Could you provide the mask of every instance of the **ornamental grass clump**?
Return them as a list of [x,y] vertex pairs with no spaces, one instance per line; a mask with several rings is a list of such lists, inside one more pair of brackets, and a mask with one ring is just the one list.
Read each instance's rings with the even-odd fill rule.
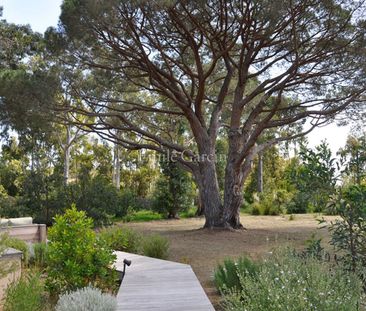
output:
[[310,310],[333,311],[351,311],[360,310],[361,299],[362,295],[362,286],[358,277],[351,273],[346,273],[341,269],[320,261],[315,258],[308,258],[304,259],[292,252],[287,251],[275,254],[266,260],[260,263],[258,273],[250,275],[246,274],[239,274],[241,289],[229,289],[223,292],[224,297],[223,302],[223,310],[280,311],[297,311]]

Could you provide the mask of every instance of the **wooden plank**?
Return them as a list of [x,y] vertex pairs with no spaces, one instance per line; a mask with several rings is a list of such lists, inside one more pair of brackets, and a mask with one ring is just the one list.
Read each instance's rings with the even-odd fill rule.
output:
[[17,238],[27,242],[46,242],[46,225],[42,224],[33,224],[29,225],[9,226],[8,226],[0,228],[0,233],[5,233],[9,234],[9,236]]
[[115,265],[118,271],[123,271],[123,261],[125,258],[132,261],[131,266],[126,268],[126,274],[117,296],[118,304],[118,311],[203,311],[214,311],[213,307],[205,293],[192,269],[189,265],[182,264],[123,252],[116,252],[117,258]]

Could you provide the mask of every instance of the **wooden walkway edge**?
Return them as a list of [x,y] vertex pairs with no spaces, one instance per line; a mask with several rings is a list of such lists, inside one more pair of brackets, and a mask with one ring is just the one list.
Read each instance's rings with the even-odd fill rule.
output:
[[189,265],[147,257],[123,252],[115,252],[117,256],[115,266],[118,271],[123,271],[123,260],[127,259],[132,261],[131,266],[126,268],[126,274],[117,296],[118,304],[117,311],[214,311],[213,307],[205,293],[192,269]]

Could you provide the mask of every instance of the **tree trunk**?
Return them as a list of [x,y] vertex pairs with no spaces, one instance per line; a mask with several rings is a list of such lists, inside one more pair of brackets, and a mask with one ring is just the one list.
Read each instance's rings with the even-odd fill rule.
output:
[[258,159],[257,176],[257,191],[258,193],[262,193],[263,191],[263,158],[262,153],[259,153],[258,155]]
[[244,183],[249,174],[251,170],[253,158],[253,152],[249,152],[243,164],[237,164],[237,154],[235,149],[229,152],[225,174],[224,200],[223,217],[224,223],[226,227],[234,229],[242,229],[244,228],[240,221],[240,209],[242,205],[243,201],[243,194],[242,192]]
[[69,182],[70,161],[71,142],[70,127],[71,126],[67,126],[66,129],[66,139],[64,147],[64,167],[63,176],[65,185],[67,185]]
[[204,228],[208,228],[212,229],[216,227],[224,227],[224,224],[222,216],[222,204],[220,196],[216,172],[215,161],[206,160],[199,163],[199,175],[196,179],[200,194],[200,198],[204,213],[206,221],[205,222]]
[[242,206],[243,198],[242,190],[243,184],[243,175],[240,168],[236,166],[234,162],[229,159],[228,160],[225,177],[224,200],[224,218],[225,226],[230,228],[237,229],[242,229],[243,227],[240,221],[240,207]]
[[113,182],[115,186],[119,191],[120,188],[120,173],[121,169],[120,156],[120,150],[119,145],[115,144],[114,149],[113,169]]

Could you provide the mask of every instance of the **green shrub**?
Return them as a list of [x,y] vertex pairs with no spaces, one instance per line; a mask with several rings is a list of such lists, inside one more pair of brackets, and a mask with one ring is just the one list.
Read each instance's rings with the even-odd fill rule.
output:
[[365,247],[366,243],[366,186],[349,186],[341,191],[338,195],[333,198],[332,203],[332,208],[342,217],[331,223],[329,229],[331,233],[331,243],[335,248],[338,253],[338,260],[346,270],[350,270],[359,273],[364,280],[365,285],[366,283],[366,273],[364,268],[366,265],[366,251]]
[[120,218],[125,215],[127,211],[127,205],[125,208],[121,203],[121,199],[119,191],[115,187],[115,186],[105,179],[101,177],[96,177],[82,185],[80,192],[80,196],[75,200],[76,204],[80,210],[86,211],[87,215],[93,219],[96,226],[109,225],[112,223],[112,218],[116,216],[116,212]]
[[109,247],[113,249],[113,250],[122,251],[133,253],[139,253],[141,246],[141,237],[138,233],[131,229],[115,226],[114,227],[104,228],[100,233],[100,237],[107,243]]
[[123,220],[126,222],[144,222],[163,219],[163,216],[160,214],[159,213],[148,210],[141,210],[137,211],[134,211],[130,212],[125,216]]
[[191,218],[196,217],[197,212],[197,208],[195,207],[192,207],[188,208],[185,212],[184,210],[181,214],[180,212],[180,217],[183,218]]
[[224,260],[224,263],[219,265],[216,269],[214,275],[214,279],[217,289],[221,291],[226,290],[238,290],[242,289],[240,278],[239,276],[243,276],[247,275],[254,276],[258,271],[258,265],[246,257],[241,257],[236,261],[229,259]]
[[150,257],[162,259],[167,259],[168,255],[169,244],[167,239],[166,238],[159,235],[152,235],[150,236],[146,236],[143,241],[143,255]]
[[254,198],[254,202],[251,205],[251,213],[254,215],[278,215],[286,213],[286,209],[292,197],[291,193],[283,189],[279,189],[277,190],[273,190],[269,192],[262,193]]
[[30,257],[29,247],[27,243],[25,241],[12,237],[7,237],[4,242],[5,242],[6,247],[10,247],[20,251],[23,253],[22,261],[25,266],[28,266]]
[[63,295],[60,298],[56,306],[55,311],[113,311],[117,309],[117,303],[116,298],[108,294],[104,294],[98,289],[90,287],[86,287]]
[[114,281],[114,272],[109,268],[115,259],[112,249],[108,247],[102,239],[98,239],[93,229],[93,220],[87,217],[84,211],[77,211],[75,205],[70,209],[66,210],[65,214],[56,216],[54,225],[49,230],[48,259],[47,276],[47,280],[46,284],[49,291],[53,294],[57,294],[84,287],[90,284],[99,287],[104,288],[112,285]]
[[36,243],[33,245],[34,255],[34,263],[36,267],[41,268],[41,269],[46,267],[47,255],[47,244],[45,243]]
[[24,276],[18,281],[11,283],[7,288],[5,294],[4,311],[37,311],[44,310],[44,300],[43,296],[44,292],[44,287],[40,279],[40,274],[30,274],[25,276]]
[[303,259],[292,251],[289,251],[275,254],[268,259],[260,263],[258,273],[251,275],[239,275],[240,280],[241,290],[227,290],[224,294],[224,299],[223,306],[224,310],[278,311],[281,310],[295,311],[312,310],[333,311],[337,310],[350,311],[359,310],[359,305],[362,295],[362,288],[360,280],[353,273],[346,273],[337,266],[331,266],[327,263],[318,260],[314,258]]

